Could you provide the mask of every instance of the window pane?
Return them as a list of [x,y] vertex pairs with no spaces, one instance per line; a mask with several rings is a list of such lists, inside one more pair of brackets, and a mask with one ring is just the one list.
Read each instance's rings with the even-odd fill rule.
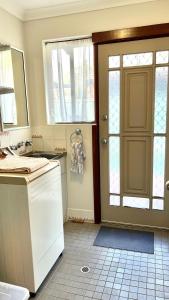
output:
[[110,193],[115,193],[120,194],[120,138],[118,137],[110,137],[109,140],[109,179]]
[[110,56],[109,59],[109,68],[119,68],[120,66],[120,56]]
[[154,124],[154,133],[165,133],[166,131],[166,125],[167,105],[167,97],[168,77],[168,67],[158,67],[160,68],[156,68],[155,81],[155,105]]
[[158,51],[156,54],[156,64],[161,64],[168,63],[169,59],[169,51]]
[[129,54],[123,56],[123,66],[125,67],[136,66],[147,65],[151,65],[153,61],[153,56],[152,52],[148,52],[148,53]]
[[75,85],[74,96],[76,100],[75,103],[75,113],[74,117],[76,121],[85,121],[85,120],[90,122],[94,120],[94,100],[93,102],[94,96],[93,88],[94,86],[94,79],[93,58],[93,51],[92,47],[76,47],[78,48],[74,48],[74,69]]
[[71,86],[70,61],[70,57],[66,52],[64,49],[53,49],[51,55],[52,55],[51,59],[52,67],[52,76],[53,82],[51,90],[49,90],[50,99],[51,103],[49,103],[50,116],[54,122],[71,122],[72,120],[71,107]]
[[164,196],[164,181],[165,163],[165,137],[154,137],[154,141],[153,160],[153,196],[162,197]]
[[120,71],[110,71],[109,74],[109,132],[110,134],[115,133],[119,133],[120,129]]
[[110,195],[110,205],[119,206],[120,206],[120,196],[112,195]]
[[149,199],[147,198],[130,197],[123,197],[123,206],[131,207],[136,208],[149,209]]
[[164,199],[153,199],[153,209],[162,210],[164,210]]
[[46,56],[45,67],[47,83],[46,85],[47,105],[48,122],[51,124],[63,122],[93,122],[95,118],[94,105],[94,75],[93,52],[93,46],[90,39],[86,39],[84,40],[80,40],[51,43],[46,44]]

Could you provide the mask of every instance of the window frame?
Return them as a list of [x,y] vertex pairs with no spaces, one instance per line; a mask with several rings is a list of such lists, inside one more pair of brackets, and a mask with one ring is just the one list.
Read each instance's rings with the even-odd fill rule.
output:
[[94,68],[95,62],[93,58],[93,63],[94,87],[94,99],[93,97],[94,105],[94,120],[90,122],[88,121],[82,121],[64,122],[60,122],[50,123],[48,116],[48,103],[47,99],[48,95],[47,96],[48,83],[47,74],[48,72],[47,67],[46,48],[45,50],[46,44],[50,43],[78,41],[86,39],[91,39],[91,43],[93,44],[93,56],[94,54],[94,45],[92,39],[92,35],[85,35],[83,36],[78,36],[62,37],[60,38],[43,40],[42,42],[42,46],[43,66],[43,76],[45,91],[45,111],[46,123],[48,126],[63,125],[72,125],[81,124],[91,125],[96,124],[96,110],[95,91],[95,72]]

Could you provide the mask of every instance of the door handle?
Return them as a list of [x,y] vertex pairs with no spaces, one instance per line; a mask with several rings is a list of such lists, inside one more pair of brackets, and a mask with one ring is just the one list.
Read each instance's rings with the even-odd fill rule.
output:
[[108,139],[104,138],[101,138],[101,142],[103,145],[107,145],[108,143]]
[[167,181],[166,184],[166,188],[169,192],[169,181]]

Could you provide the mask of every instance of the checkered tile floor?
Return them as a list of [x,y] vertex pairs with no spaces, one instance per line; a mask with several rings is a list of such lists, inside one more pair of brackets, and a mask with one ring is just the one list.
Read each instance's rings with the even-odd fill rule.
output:
[[[47,278],[34,299],[35,300],[59,300],[63,299],[76,300],[89,300],[94,299],[117,300],[160,300],[169,299],[169,232],[163,231],[155,231],[155,255],[128,251],[97,247],[93,246],[93,242],[101,225],[66,223],[65,228],[65,248],[64,253]],[[90,266],[90,273],[82,273],[80,270],[82,266]]]

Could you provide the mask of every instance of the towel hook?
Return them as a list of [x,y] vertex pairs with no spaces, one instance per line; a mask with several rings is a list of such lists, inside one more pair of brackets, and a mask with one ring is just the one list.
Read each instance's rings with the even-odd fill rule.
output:
[[81,129],[80,128],[76,128],[75,131],[76,134],[79,135],[81,134]]
[[83,143],[83,136],[80,128],[76,128],[74,132],[71,134],[70,139],[70,143],[73,143],[73,139],[77,137],[78,136],[80,136]]

